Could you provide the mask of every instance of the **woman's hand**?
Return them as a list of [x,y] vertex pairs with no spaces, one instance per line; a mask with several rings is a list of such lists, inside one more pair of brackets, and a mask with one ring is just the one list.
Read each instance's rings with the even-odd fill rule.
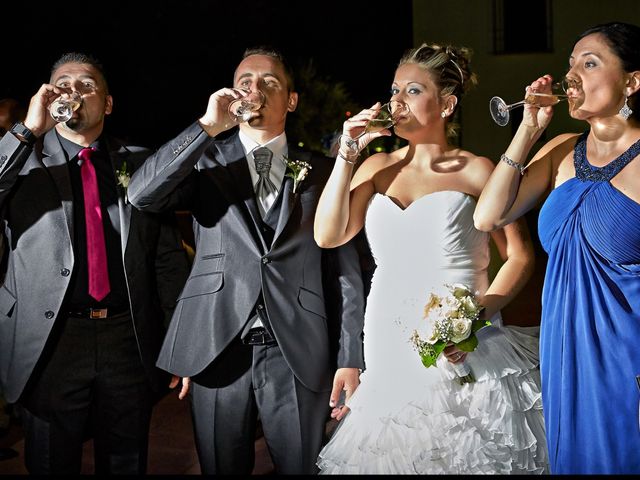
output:
[[[553,116],[553,106],[543,107],[539,107],[525,103],[522,123],[527,126],[543,130],[548,126]],[[550,75],[545,75],[532,82],[526,89],[525,98],[531,91],[546,93],[551,93],[551,86],[553,81]]]
[[343,125],[343,132],[339,140],[339,152],[342,157],[348,160],[352,160],[354,156],[356,157],[373,139],[383,136],[391,136],[390,129],[384,129],[377,132],[366,132],[366,127],[369,121],[376,116],[381,107],[380,102],[376,102],[372,107],[363,110],[345,121]]
[[455,364],[464,362],[468,352],[465,352],[458,349],[454,344],[450,344],[450,345],[446,347],[443,351],[443,353],[449,362]]

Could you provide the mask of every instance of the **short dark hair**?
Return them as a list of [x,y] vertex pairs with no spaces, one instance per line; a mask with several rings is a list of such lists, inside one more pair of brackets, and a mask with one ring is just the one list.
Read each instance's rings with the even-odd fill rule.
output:
[[247,48],[242,55],[242,60],[252,55],[264,55],[275,59],[282,64],[288,84],[288,92],[295,91],[295,86],[293,70],[291,66],[281,51],[271,46],[262,45]]
[[69,52],[64,54],[55,61],[51,69],[50,75],[53,76],[54,72],[63,65],[71,63],[84,64],[90,65],[98,71],[106,88],[108,94],[108,83],[106,79],[105,70],[103,65],[97,58],[90,54],[75,52]]

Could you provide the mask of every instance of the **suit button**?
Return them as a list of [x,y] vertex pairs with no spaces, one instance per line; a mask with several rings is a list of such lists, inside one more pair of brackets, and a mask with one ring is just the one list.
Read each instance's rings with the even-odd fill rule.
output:
[[7,160],[7,156],[6,155],[2,155],[1,157],[0,155],[0,161],[4,162],[5,161]]
[[70,272],[70,270],[66,268],[62,268],[60,271],[61,275],[65,277],[69,276]]
[[267,264],[271,262],[270,258],[266,257],[263,257],[262,259],[262,263],[266,265]]
[[50,319],[54,317],[54,312],[49,310],[45,312],[45,317],[48,319]]

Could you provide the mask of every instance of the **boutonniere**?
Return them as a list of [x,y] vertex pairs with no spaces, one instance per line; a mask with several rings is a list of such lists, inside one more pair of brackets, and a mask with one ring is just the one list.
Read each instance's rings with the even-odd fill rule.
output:
[[116,172],[117,184],[123,187],[125,196],[125,203],[129,202],[128,201],[127,191],[130,180],[130,174],[127,169],[127,162],[123,161],[120,168]]
[[116,171],[116,175],[119,186],[120,184],[126,191],[128,187],[130,180],[130,175],[127,169],[127,162],[124,160],[119,170]]
[[282,156],[287,166],[287,168],[285,176],[292,178],[294,183],[293,186],[293,193],[296,193],[298,187],[301,183],[307,176],[312,167],[310,164],[304,161],[296,160],[291,160],[286,156]]

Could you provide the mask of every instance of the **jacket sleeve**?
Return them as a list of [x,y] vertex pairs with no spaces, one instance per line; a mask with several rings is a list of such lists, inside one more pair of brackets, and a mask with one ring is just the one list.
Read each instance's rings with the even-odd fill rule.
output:
[[165,212],[161,217],[160,233],[157,246],[156,261],[156,275],[159,298],[164,315],[165,328],[168,326],[175,308],[177,299],[185,284],[190,270],[190,264],[185,246],[173,212]]
[[6,133],[0,140],[0,206],[3,206],[5,200],[12,189],[16,182],[20,171],[29,157],[34,152],[34,146],[21,142],[12,133]]
[[330,336],[334,339],[332,347],[337,368],[351,367],[363,370],[365,366],[363,348],[363,337],[365,298],[365,284],[360,255],[356,243],[356,237],[341,247],[324,250],[324,266],[326,273],[324,280],[324,286],[330,332]]
[[132,176],[127,190],[129,202],[137,208],[144,211],[161,212],[169,209],[190,208],[190,203],[193,173],[196,164],[213,139],[206,134],[197,121],[175,138],[162,146],[141,165]]

